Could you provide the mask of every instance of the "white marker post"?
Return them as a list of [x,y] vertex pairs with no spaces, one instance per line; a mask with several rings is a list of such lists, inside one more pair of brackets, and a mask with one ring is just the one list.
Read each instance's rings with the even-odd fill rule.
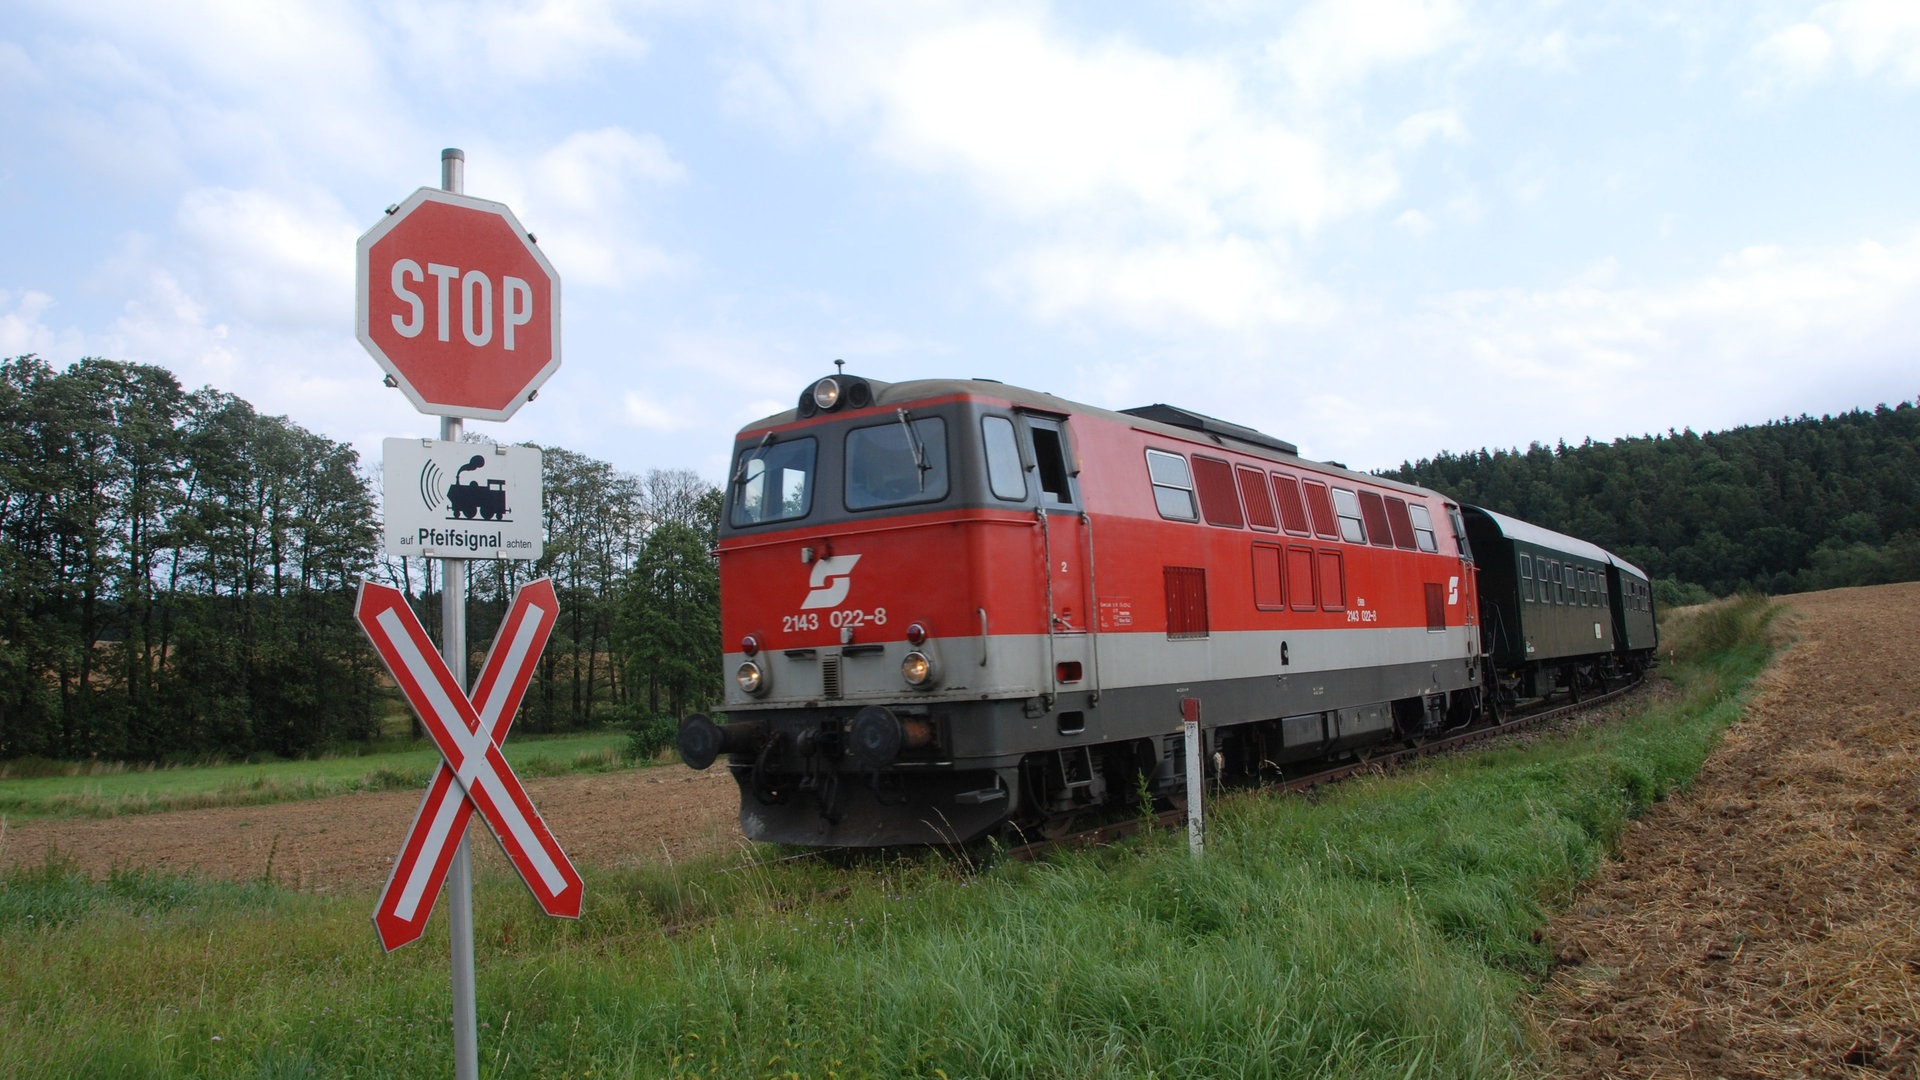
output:
[[1190,852],[1196,858],[1202,856],[1204,845],[1204,827],[1202,801],[1204,778],[1202,767],[1202,736],[1200,726],[1200,700],[1189,696],[1181,700],[1185,744],[1188,823]]

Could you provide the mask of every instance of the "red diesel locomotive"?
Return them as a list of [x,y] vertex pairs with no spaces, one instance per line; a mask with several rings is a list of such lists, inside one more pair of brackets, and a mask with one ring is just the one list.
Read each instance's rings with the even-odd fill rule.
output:
[[1437,493],[1299,458],[1292,445],[1250,429],[1161,404],[1116,413],[985,380],[872,381],[840,373],[810,384],[795,409],[747,426],[738,437],[718,546],[728,684],[722,724],[697,713],[682,722],[679,747],[688,765],[705,769],[723,754],[741,790],[743,833],[754,840],[855,846],[966,841],[1004,823],[1044,833],[1083,810],[1176,791],[1182,698],[1203,702],[1210,764],[1221,776],[1246,775],[1472,721],[1480,712],[1484,672],[1475,571],[1459,507]]

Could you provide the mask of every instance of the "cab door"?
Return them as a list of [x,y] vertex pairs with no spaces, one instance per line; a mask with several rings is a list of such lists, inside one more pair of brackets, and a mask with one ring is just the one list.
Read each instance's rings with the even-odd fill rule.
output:
[[1065,418],[1031,413],[1020,414],[1030,465],[1037,477],[1037,551],[1045,581],[1051,680],[1054,693],[1097,692],[1094,650],[1095,618],[1092,582],[1092,529],[1079,498],[1075,461]]

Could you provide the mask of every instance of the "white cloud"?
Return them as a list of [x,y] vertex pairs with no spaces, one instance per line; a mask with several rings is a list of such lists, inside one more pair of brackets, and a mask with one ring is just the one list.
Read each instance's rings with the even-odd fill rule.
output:
[[1086,311],[1116,323],[1142,329],[1172,331],[1193,323],[1216,330],[1239,330],[1327,317],[1334,302],[1327,295],[1289,277],[1284,252],[1271,250],[1240,236],[1230,236],[1217,240],[1108,249],[1061,246],[1041,247],[1025,253],[1001,270],[1001,287],[1041,318],[1055,320]]
[[1435,54],[1460,40],[1467,31],[1465,14],[1456,0],[1320,0],[1304,10],[1286,35],[1269,49],[1270,57],[1295,83],[1311,94],[1320,94],[1355,85],[1383,69]]
[[[1135,325],[1260,326],[1316,316],[1326,301],[1303,282],[1290,253],[1300,239],[1381,205],[1400,189],[1392,148],[1434,137],[1463,137],[1464,126],[1453,112],[1441,109],[1411,117],[1396,135],[1289,117],[1273,91],[1273,74],[1240,49],[1178,53],[1147,48],[1123,38],[1076,38],[1031,6],[854,9],[832,4],[812,19],[769,18],[770,68],[743,62],[729,85],[738,109],[764,109],[788,137],[804,137],[811,123],[861,136],[877,156],[919,172],[955,178],[1013,224],[1015,251],[992,272],[995,282],[1045,318],[1085,311]],[[1368,5],[1364,41],[1344,45],[1327,78],[1350,79],[1437,50],[1457,32],[1460,17],[1451,2],[1384,2]],[[1353,28],[1337,3],[1311,10],[1275,55],[1315,48]]]
[[648,42],[623,26],[623,6],[606,0],[534,0],[530,2],[411,0],[393,5],[386,16],[399,33],[393,52],[432,69],[439,80],[468,92],[483,92],[492,97],[514,86],[575,78],[602,60],[639,61],[651,51]]
[[30,289],[18,292],[0,291],[0,359],[31,353],[38,354],[51,361],[57,358],[58,337],[44,321],[44,316],[53,305],[53,298],[44,292]]
[[1406,149],[1417,149],[1436,137],[1456,141],[1467,139],[1467,130],[1457,111],[1449,108],[1422,111],[1409,116],[1397,125],[1394,132],[1397,143]]
[[174,223],[195,273],[226,316],[275,327],[334,329],[350,324],[355,284],[352,252],[361,231],[328,195],[312,194],[302,201],[271,192],[206,188],[184,194]]
[[1816,81],[1843,64],[1861,78],[1884,76],[1899,84],[1920,85],[1920,5],[1908,0],[1837,0],[1817,7],[1807,20],[1785,27],[1763,39],[1754,49],[1755,58],[1790,84]]

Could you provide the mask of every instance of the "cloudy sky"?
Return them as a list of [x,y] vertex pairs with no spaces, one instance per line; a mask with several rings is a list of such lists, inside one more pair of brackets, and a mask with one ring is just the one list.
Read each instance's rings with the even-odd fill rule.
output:
[[361,449],[372,465],[382,437],[436,432],[381,376],[354,338],[354,241],[416,187],[438,185],[441,148],[465,149],[467,193],[509,204],[564,278],[564,364],[535,401],[489,434],[566,446],[632,471],[688,467],[717,482],[737,426],[786,406],[837,358],[874,379],[983,375],[1114,409],[1164,400],[1271,432],[1315,457],[1380,469],[1436,453],[1726,427],[1920,397],[1920,0],[1419,0],[875,3],[575,2],[0,0],[0,354],[154,362]]

